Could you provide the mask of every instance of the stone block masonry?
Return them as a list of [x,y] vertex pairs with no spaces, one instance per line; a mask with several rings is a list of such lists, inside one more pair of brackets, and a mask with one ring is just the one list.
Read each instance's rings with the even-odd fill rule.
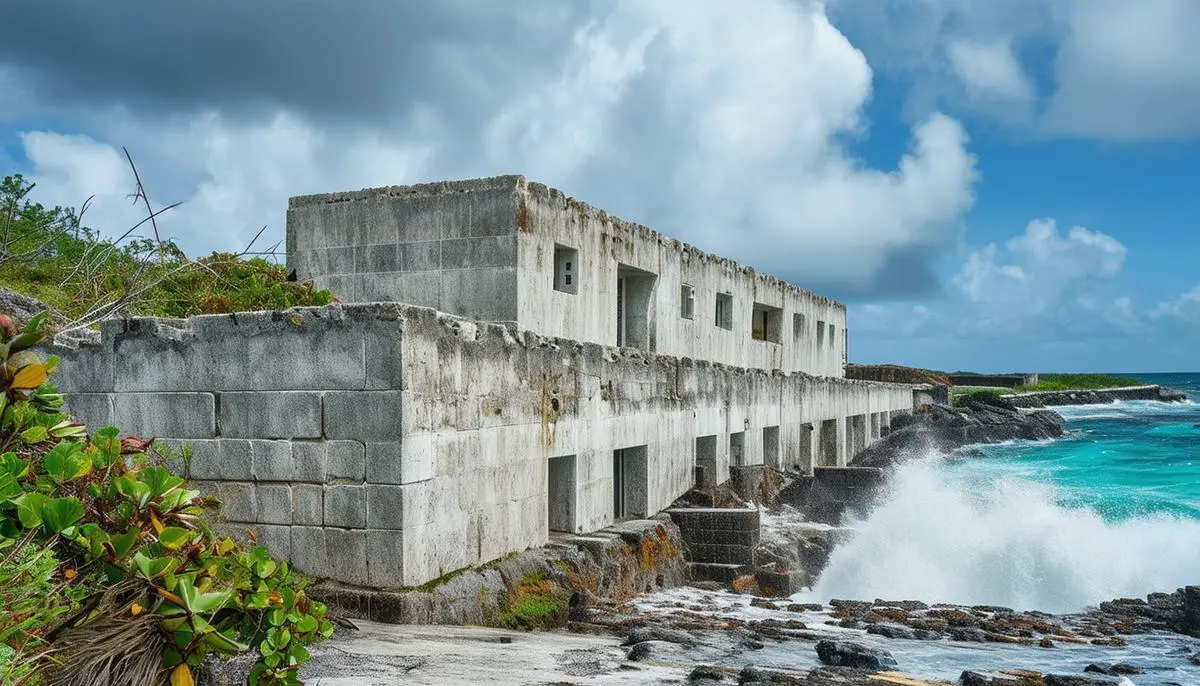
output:
[[917,387],[730,367],[703,361],[554,338],[402,304],[363,304],[199,317],[183,320],[146,318],[106,321],[97,335],[57,341],[52,352],[64,358],[57,380],[71,410],[93,428],[107,424],[175,446],[190,445],[191,458],[175,467],[187,471],[199,489],[222,498],[221,514],[233,530],[254,529],[260,541],[310,575],[379,590],[417,586],[454,571],[547,543],[551,530],[582,534],[662,510],[692,486],[698,454],[718,481],[726,480],[731,464],[770,464],[809,471],[817,464],[845,465],[847,447],[871,442],[874,424],[848,419],[910,412]]

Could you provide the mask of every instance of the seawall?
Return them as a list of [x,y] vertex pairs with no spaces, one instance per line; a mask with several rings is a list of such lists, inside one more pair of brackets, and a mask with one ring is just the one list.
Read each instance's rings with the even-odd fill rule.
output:
[[1037,408],[1049,406],[1066,405],[1101,404],[1127,400],[1144,400],[1168,402],[1180,402],[1186,400],[1186,396],[1179,392],[1156,385],[1145,385],[1105,389],[1068,391],[1044,391],[1010,394],[1001,396],[1019,408]]

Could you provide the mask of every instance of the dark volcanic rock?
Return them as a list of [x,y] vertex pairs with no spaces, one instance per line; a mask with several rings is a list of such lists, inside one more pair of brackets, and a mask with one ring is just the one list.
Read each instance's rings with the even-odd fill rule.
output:
[[690,634],[684,631],[662,627],[652,626],[648,627],[639,627],[632,630],[621,645],[630,646],[654,640],[690,646],[696,643],[695,638]]
[[993,443],[1019,439],[1040,440],[1055,438],[1063,435],[1063,418],[1051,410],[1024,412],[1003,400],[967,397],[962,399],[959,406],[929,405],[923,407],[898,427],[894,424],[888,436],[873,444],[854,459],[853,466],[885,467],[932,450],[947,452],[972,444]]
[[869,648],[861,644],[848,641],[835,641],[826,639],[818,642],[816,646],[816,651],[820,660],[824,663],[829,665],[851,667],[868,670],[880,670],[893,668],[897,666],[897,662],[887,651]]
[[651,644],[648,642],[644,642],[633,645],[628,652],[626,658],[631,661],[640,661],[650,657],[652,650]]
[[1094,673],[1115,676],[1131,674],[1140,674],[1145,671],[1133,665],[1125,663],[1108,664],[1104,663],[1093,663],[1086,666],[1083,671],[1086,673]]
[[879,624],[873,624],[867,627],[867,633],[879,635],[894,639],[900,639],[915,640],[917,636],[914,630],[906,626],[895,624],[889,624],[881,623]]
[[959,682],[960,686],[1028,686],[1029,682],[1014,677],[1002,676],[990,676],[968,670],[963,672],[960,677]]

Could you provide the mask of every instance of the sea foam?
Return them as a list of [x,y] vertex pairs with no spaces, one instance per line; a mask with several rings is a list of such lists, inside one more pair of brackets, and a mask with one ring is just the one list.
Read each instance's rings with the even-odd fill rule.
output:
[[1200,521],[1161,514],[1111,523],[1087,507],[1063,507],[1053,486],[1018,477],[988,478],[973,470],[950,470],[935,456],[903,464],[892,477],[879,506],[863,520],[846,523],[856,531],[850,541],[836,548],[813,590],[798,595],[805,600],[825,602],[832,598],[910,598],[969,604],[987,604],[1055,612],[1074,612],[1107,599],[1165,591],[1196,582],[1200,566]]

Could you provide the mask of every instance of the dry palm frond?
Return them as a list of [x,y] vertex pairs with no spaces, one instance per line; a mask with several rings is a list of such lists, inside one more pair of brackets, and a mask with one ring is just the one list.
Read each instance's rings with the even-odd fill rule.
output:
[[161,663],[167,640],[156,616],[148,614],[134,616],[129,612],[121,616],[104,616],[64,632],[56,643],[60,648],[56,656],[56,665],[48,670],[47,682],[61,686],[160,686],[166,682],[166,671]]

